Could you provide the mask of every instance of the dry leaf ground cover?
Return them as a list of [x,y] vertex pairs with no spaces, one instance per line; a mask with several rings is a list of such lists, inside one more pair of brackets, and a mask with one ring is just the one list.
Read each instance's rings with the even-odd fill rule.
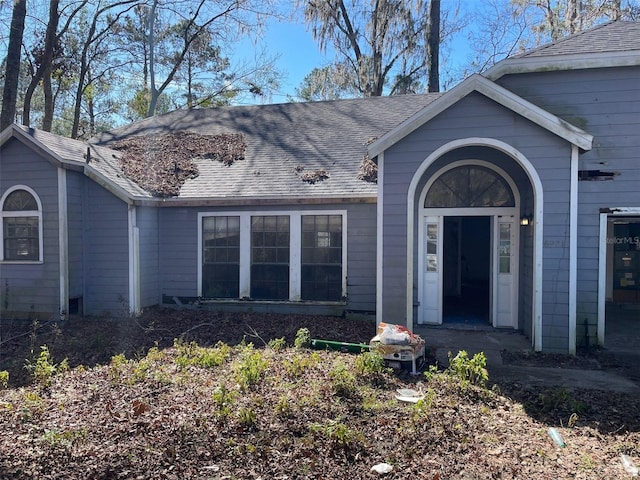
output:
[[[379,477],[369,469],[383,461],[395,467],[384,479],[545,479],[568,478],[599,479],[631,478],[620,462],[621,453],[640,460],[640,401],[631,395],[560,389],[531,389],[518,385],[473,385],[458,371],[433,370],[417,377],[383,369],[375,355],[354,355],[294,347],[297,330],[306,326],[312,337],[351,341],[368,341],[374,331],[371,323],[321,317],[235,315],[157,311],[133,323],[103,322],[104,329],[84,319],[70,332],[73,321],[53,329],[33,326],[21,334],[16,324],[9,325],[13,336],[2,335],[2,369],[19,350],[18,343],[38,345],[30,361],[37,380],[0,391],[0,478],[113,479],[354,479]],[[417,404],[399,403],[393,395],[398,388],[421,389],[425,398]],[[551,441],[546,430],[556,426],[567,444],[563,449]],[[68,370],[60,355],[69,345],[76,345],[76,357],[68,355]],[[40,350],[42,340],[50,340],[51,349]],[[76,335],[85,328],[84,344]],[[93,352],[99,348],[110,354]]]

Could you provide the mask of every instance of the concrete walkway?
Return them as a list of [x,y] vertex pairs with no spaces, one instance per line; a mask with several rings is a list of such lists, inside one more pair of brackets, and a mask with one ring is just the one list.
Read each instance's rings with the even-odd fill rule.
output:
[[[640,393],[640,377],[621,374],[628,370],[619,367],[615,361],[609,361],[603,366],[595,359],[585,368],[566,368],[542,366],[523,366],[504,363],[502,351],[515,352],[531,352],[532,348],[529,340],[520,333],[510,330],[500,330],[485,328],[471,330],[441,327],[430,327],[420,326],[413,331],[424,338],[427,346],[440,365],[448,366],[448,352],[454,354],[465,349],[470,356],[483,351],[487,360],[487,368],[491,383],[514,382],[535,386],[561,386],[573,389],[591,389],[632,393]],[[640,353],[635,359],[627,359],[634,368],[640,369]],[[606,352],[613,358],[616,352]]]

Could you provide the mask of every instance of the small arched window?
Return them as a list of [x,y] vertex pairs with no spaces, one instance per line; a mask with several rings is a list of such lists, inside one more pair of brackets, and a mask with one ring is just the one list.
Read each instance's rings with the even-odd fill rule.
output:
[[5,261],[36,261],[42,261],[42,211],[40,202],[35,192],[28,187],[18,186],[6,191],[0,202],[0,215],[2,219],[3,237],[3,245],[0,260]]
[[515,207],[515,201],[513,192],[504,178],[496,172],[486,167],[475,165],[463,165],[447,171],[438,177],[434,182],[427,193],[424,204],[424,208],[455,208],[478,207]]

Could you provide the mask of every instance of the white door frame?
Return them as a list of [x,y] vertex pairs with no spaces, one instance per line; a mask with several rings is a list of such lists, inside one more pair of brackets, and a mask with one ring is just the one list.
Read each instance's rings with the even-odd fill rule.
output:
[[[421,228],[418,233],[418,324],[441,324],[444,268],[443,244],[444,217],[461,217],[478,216],[491,217],[491,310],[491,320],[493,325],[497,327],[498,272],[497,245],[499,241],[496,234],[500,217],[508,217],[519,218],[520,206],[520,195],[517,186],[513,180],[504,170],[489,162],[482,160],[467,159],[454,162],[448,164],[433,174],[426,183],[419,197],[420,212],[419,216]],[[445,173],[455,168],[469,165],[483,167],[493,171],[506,181],[514,195],[514,207],[475,207],[453,208],[425,208],[424,205],[427,194],[433,183]],[[426,265],[427,259],[425,250],[426,240],[426,223],[432,223],[437,222],[438,228],[437,287],[437,313],[435,321],[425,322],[427,300],[425,293],[426,281],[436,281],[432,274],[427,271]],[[513,261],[513,293],[517,297],[518,279],[517,261]],[[511,252],[519,252],[519,229],[513,228],[514,239]],[[517,318],[512,326],[517,329]],[[433,318],[433,311],[428,316]]]
[[[419,304],[417,324],[442,324],[442,306],[444,269],[443,246],[444,217],[466,217],[479,216],[491,218],[491,287],[491,317],[493,326],[498,326],[496,322],[497,317],[498,273],[498,260],[496,255],[498,239],[495,232],[500,218],[513,216],[515,220],[519,218],[519,209],[512,207],[505,208],[454,208],[424,209],[420,216],[421,227],[418,233],[418,300]],[[427,256],[425,251],[426,241],[426,223],[434,223],[438,224],[437,261],[437,280],[430,281],[437,281],[437,312],[436,321],[426,322],[423,317],[423,309],[427,303],[424,290],[427,279],[430,274],[426,268]],[[517,312],[517,305],[519,277],[518,273],[519,231],[517,227],[513,230],[512,257],[513,292],[514,312]],[[517,320],[514,319],[513,328],[517,328]]]
[[414,276],[415,228],[419,228],[419,222],[416,226],[416,208],[416,193],[428,168],[437,160],[450,151],[469,146],[479,146],[491,148],[501,152],[513,159],[525,172],[530,182],[533,192],[533,222],[534,236],[533,253],[532,330],[532,346],[535,351],[541,351],[543,347],[542,342],[542,291],[543,269],[543,236],[544,194],[541,180],[536,170],[527,157],[514,147],[498,139],[485,137],[471,137],[452,141],[440,146],[427,156],[414,173],[407,191],[407,226],[406,239],[407,243],[406,272],[406,324],[409,329],[413,329],[413,292]]
[[640,207],[612,207],[610,208],[601,210],[599,226],[599,247],[598,270],[598,298],[597,321],[597,337],[599,346],[604,346],[605,340],[606,308],[607,262],[607,228],[609,217],[614,218],[617,216],[640,216]]

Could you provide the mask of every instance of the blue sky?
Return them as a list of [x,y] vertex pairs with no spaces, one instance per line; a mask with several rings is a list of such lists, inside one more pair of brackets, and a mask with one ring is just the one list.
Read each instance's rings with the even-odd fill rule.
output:
[[[320,50],[310,31],[307,31],[306,26],[302,21],[296,22],[272,21],[268,23],[260,44],[266,46],[268,55],[279,57],[276,62],[278,70],[283,73],[280,91],[273,94],[267,103],[279,103],[288,101],[287,96],[294,96],[296,88],[300,86],[305,76],[315,68],[324,66],[332,60],[331,52],[324,54]],[[465,57],[469,50],[466,41],[466,33],[462,33],[456,36],[456,41],[452,48],[452,54],[455,54],[454,63],[458,63]],[[248,39],[246,43],[239,45],[236,52],[235,57],[242,58],[252,58],[254,46]],[[472,4],[476,0],[471,0],[467,5]]]

